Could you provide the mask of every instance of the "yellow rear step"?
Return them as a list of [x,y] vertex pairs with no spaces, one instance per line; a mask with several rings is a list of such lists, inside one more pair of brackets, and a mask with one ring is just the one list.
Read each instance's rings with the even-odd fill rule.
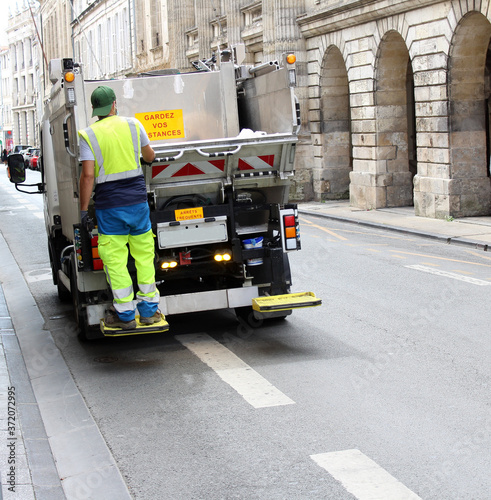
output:
[[164,315],[161,315],[161,319],[159,322],[149,325],[140,323],[139,316],[134,317],[137,325],[135,329],[125,330],[120,328],[110,327],[105,324],[103,319],[100,320],[100,327],[103,334],[107,337],[125,336],[134,335],[144,334],[159,333],[163,333],[169,330],[169,325],[166,320]]
[[272,296],[259,297],[252,300],[252,306],[255,311],[262,312],[284,311],[298,308],[302,308],[318,306],[322,304],[322,300],[316,297],[313,292],[304,292],[300,293],[296,293]]

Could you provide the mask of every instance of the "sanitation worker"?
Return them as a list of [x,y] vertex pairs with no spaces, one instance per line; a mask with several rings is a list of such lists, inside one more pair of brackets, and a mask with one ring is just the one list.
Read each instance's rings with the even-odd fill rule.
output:
[[[94,185],[95,189],[94,202],[99,235],[98,240],[99,254],[103,262],[105,273],[113,294],[113,307],[105,314],[105,325],[126,330],[136,328],[135,314],[138,309],[141,324],[151,324],[160,321],[159,294],[155,281],[154,259],[155,255],[154,238],[151,226],[146,187],[140,161],[140,152],[145,162],[152,162],[155,155],[143,126],[137,119],[118,117],[116,95],[109,86],[99,86],[92,92],[91,99],[93,110],[92,116],[97,116],[99,120],[87,128],[78,132],[80,137],[80,159],[82,163],[82,171],[80,179],[80,206],[82,223],[90,232],[95,226],[87,212]],[[131,278],[127,268],[128,254],[127,244],[136,264],[138,287],[136,306]]]

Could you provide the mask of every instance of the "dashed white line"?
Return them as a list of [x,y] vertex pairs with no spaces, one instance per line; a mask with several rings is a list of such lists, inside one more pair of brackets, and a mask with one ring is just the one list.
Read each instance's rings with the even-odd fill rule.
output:
[[420,265],[409,265],[404,267],[408,268],[413,269],[436,275],[454,279],[480,286],[487,286],[491,285],[491,283],[486,281],[445,271],[424,266]]
[[359,500],[421,500],[421,498],[392,476],[384,469],[360,451],[356,449],[311,455],[311,457],[316,463],[327,471],[337,480],[341,482],[345,489],[353,495]]
[[295,403],[223,345],[216,341],[206,334],[187,334],[174,337],[202,361],[215,371],[218,376],[235,390],[248,402],[255,408],[259,408],[286,405]]

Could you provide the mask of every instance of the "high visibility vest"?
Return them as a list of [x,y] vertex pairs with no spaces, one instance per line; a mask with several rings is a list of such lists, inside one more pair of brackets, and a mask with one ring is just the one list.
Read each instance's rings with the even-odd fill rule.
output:
[[87,142],[95,157],[95,183],[97,184],[136,177],[143,174],[140,162],[140,127],[134,119],[116,116],[109,116],[78,132]]

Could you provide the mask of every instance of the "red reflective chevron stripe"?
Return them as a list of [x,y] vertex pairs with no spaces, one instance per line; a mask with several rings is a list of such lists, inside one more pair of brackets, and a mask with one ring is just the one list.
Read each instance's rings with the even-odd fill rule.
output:
[[265,155],[263,156],[257,156],[253,157],[239,158],[238,164],[238,168],[240,171],[251,170],[262,170],[266,169],[270,170],[274,165],[274,155]]
[[171,163],[163,165],[153,166],[152,169],[152,179],[158,176],[161,178],[167,178],[200,175],[217,174],[223,173],[225,168],[225,159],[218,159],[220,160],[201,161],[190,163],[192,162],[182,163]]
[[259,156],[259,158],[270,166],[273,167],[274,163],[274,155],[267,155],[265,156]]
[[185,165],[171,176],[174,177],[183,176],[196,175],[200,175],[204,173],[203,171],[199,169],[194,165],[190,163],[188,163]]

